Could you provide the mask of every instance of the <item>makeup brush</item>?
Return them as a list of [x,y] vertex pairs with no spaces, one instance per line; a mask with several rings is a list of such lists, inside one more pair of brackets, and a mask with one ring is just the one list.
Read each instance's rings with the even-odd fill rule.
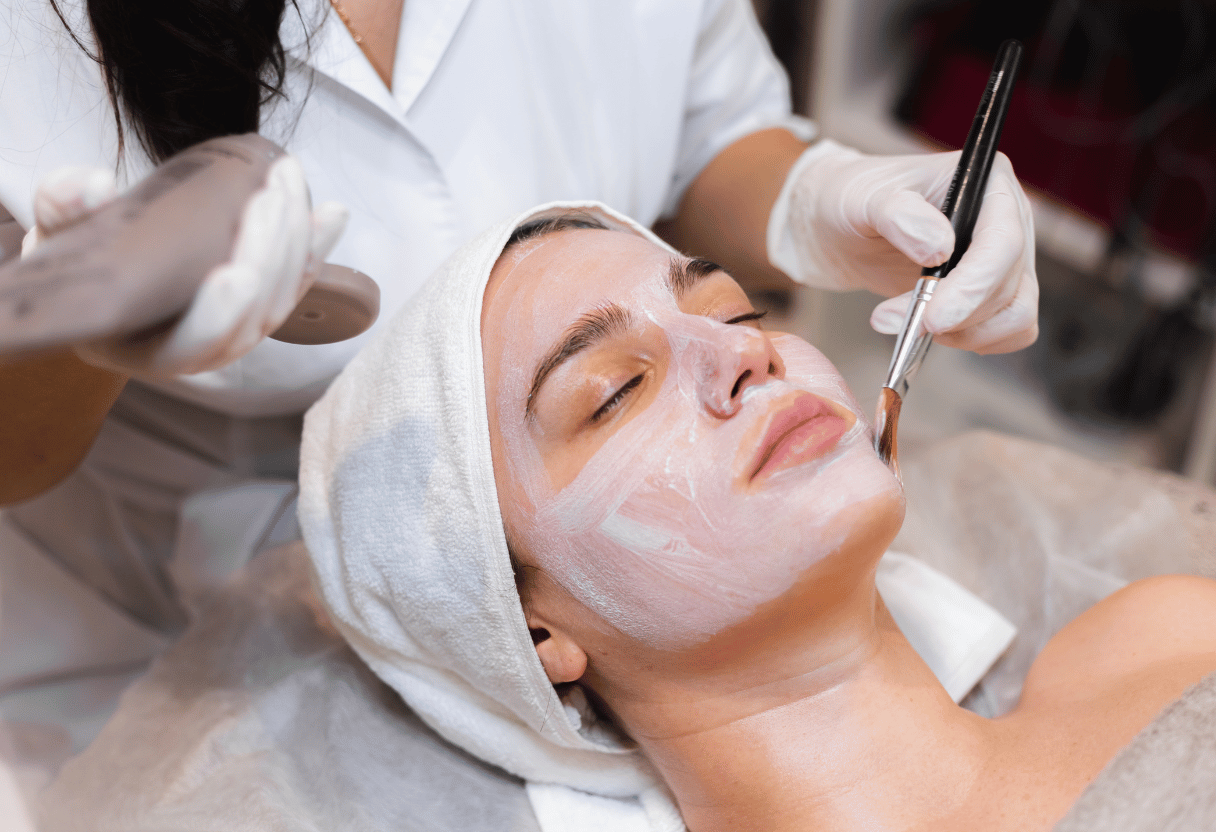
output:
[[924,313],[937,285],[956,265],[968,248],[1010,101],[1013,84],[1022,53],[1021,42],[1010,39],[1001,44],[991,75],[970,129],[942,209],[954,229],[956,241],[952,256],[940,266],[924,269],[897,338],[886,380],[880,392],[875,419],[875,448],[880,458],[898,475],[897,426],[903,398],[932,341],[923,324]]

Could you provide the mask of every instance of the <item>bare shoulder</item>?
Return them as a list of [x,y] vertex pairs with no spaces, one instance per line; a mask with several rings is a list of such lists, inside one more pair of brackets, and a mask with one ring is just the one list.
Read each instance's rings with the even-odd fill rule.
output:
[[1055,697],[1068,690],[1094,694],[1113,687],[1120,689],[1130,683],[1153,699],[1150,688],[1171,699],[1216,668],[1216,580],[1186,575],[1166,575],[1136,581],[1107,597],[1066,626],[1049,642],[1032,667],[1025,683],[1024,698],[1046,695]]
[[1131,583],[1077,617],[1051,640],[1029,671],[1020,702],[1004,723],[1013,729],[1018,762],[1032,784],[1060,817],[1100,771],[1166,707],[1192,685],[1216,670],[1216,581],[1182,575],[1156,577]]

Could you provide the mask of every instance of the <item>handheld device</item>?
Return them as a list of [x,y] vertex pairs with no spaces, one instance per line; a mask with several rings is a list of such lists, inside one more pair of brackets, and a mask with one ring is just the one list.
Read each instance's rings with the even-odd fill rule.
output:
[[[286,151],[266,138],[253,133],[212,139],[186,149],[166,160],[134,188],[73,226],[48,238],[28,258],[0,267],[0,354],[32,352],[116,334],[151,338],[168,328],[184,312],[206,274],[230,258],[244,206],[264,184],[270,167]],[[324,263],[310,289],[272,338],[296,344],[321,344],[344,340],[365,331],[378,315],[379,291],[373,279],[353,269]]]

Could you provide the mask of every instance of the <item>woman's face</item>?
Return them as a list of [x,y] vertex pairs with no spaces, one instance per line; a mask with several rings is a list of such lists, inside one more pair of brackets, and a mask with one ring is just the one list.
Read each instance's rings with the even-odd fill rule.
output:
[[863,527],[879,512],[903,512],[900,484],[873,453],[868,427],[839,375],[823,355],[798,337],[761,331],[746,295],[726,273],[676,256],[636,235],[617,231],[565,230],[520,243],[499,259],[487,288],[482,321],[485,374],[496,481],[507,534],[525,564],[542,569],[580,603],[619,631],[662,650],[690,646],[748,618],[760,605],[782,596],[812,565],[866,537]]

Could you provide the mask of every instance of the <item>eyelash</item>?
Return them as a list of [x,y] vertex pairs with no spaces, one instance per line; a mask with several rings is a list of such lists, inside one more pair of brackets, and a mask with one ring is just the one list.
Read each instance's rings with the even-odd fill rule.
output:
[[644,374],[639,374],[628,381],[611,396],[590,418],[590,423],[596,423],[605,417],[620,404],[629,393],[641,383],[644,378]]
[[740,324],[761,320],[768,314],[767,311],[755,311],[729,319],[723,322],[729,325]]
[[[614,393],[589,419],[592,424],[596,423],[606,417],[624,400],[626,396],[644,380],[644,373],[633,377]],[[744,315],[737,316],[724,322],[729,325],[742,324],[763,319],[767,315],[767,311],[745,313]]]

